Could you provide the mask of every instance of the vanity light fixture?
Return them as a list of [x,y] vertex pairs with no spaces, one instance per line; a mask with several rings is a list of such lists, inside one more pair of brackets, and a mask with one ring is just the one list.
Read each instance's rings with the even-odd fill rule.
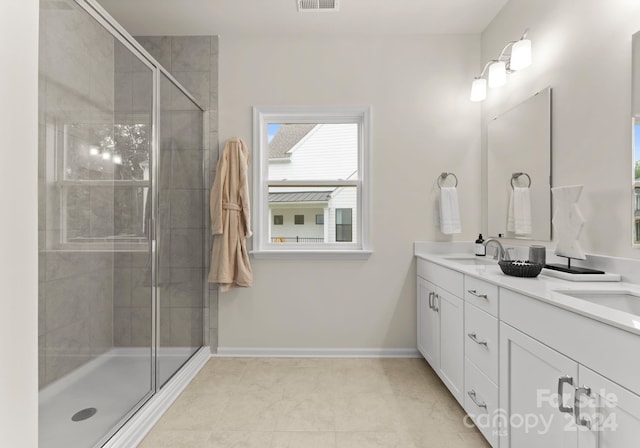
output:
[[520,70],[527,67],[531,65],[531,41],[523,37],[520,40],[514,43],[512,47],[510,62],[510,70],[515,71]]
[[[480,75],[474,78],[472,85],[470,100],[476,102],[486,100],[487,85],[491,88],[500,87],[506,83],[506,74],[528,67],[531,63],[531,41],[527,38],[528,28],[519,40],[508,42],[504,47],[498,57],[486,63]],[[483,78],[488,69],[487,79]]]
[[470,97],[471,101],[482,101],[486,99],[487,87],[487,80],[480,77],[474,79],[472,84],[471,95]]
[[493,88],[500,87],[506,84],[506,72],[507,74],[506,62],[498,60],[492,63],[489,67],[488,82],[488,87]]

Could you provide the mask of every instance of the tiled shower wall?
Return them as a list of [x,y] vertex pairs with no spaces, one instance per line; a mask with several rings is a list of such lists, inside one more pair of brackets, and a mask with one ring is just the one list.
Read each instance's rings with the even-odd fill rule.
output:
[[[98,233],[114,234],[114,186],[86,189],[72,186],[74,193],[68,196],[63,211],[61,190],[56,180],[60,175],[57,162],[69,139],[75,138],[81,144],[94,144],[83,132],[110,127],[130,113],[148,114],[151,97],[144,84],[144,70],[112,36],[84,13],[74,8],[41,10],[40,78],[39,256],[39,384],[44,387],[114,347],[144,347],[151,343],[150,260],[147,252],[80,248],[62,244],[64,231],[70,237]],[[164,235],[165,246],[160,248],[161,267],[158,273],[161,312],[160,329],[161,345],[165,347],[199,346],[201,342],[217,347],[217,293],[206,284],[209,244],[208,230],[203,244],[203,217],[207,216],[202,175],[210,185],[211,168],[202,170],[202,144],[184,140],[187,134],[205,135],[205,167],[217,161],[217,37],[195,37],[190,38],[153,38],[141,39],[151,51],[196,98],[208,112],[204,123],[200,119],[194,124],[189,103],[173,91],[162,90],[171,97],[169,114],[164,114],[163,134],[171,132],[171,151],[161,151],[162,167],[169,168],[160,172],[160,219],[169,235]],[[202,316],[202,299],[206,292],[208,300]],[[80,124],[80,132],[73,127]]]
[[[143,36],[136,38],[140,44],[190,92],[199,104],[206,110],[204,128],[205,168],[205,185],[210,186],[213,180],[218,154],[218,36]],[[206,243],[204,248],[205,268],[205,277],[203,281],[204,291],[208,291],[208,306],[205,310],[205,328],[210,329],[205,334],[205,343],[210,345],[212,352],[217,351],[218,339],[218,294],[215,285],[207,285],[206,280],[210,256],[211,239],[209,229],[208,190],[204,190],[205,205],[203,210],[206,228]],[[199,210],[192,208],[186,213],[200,214]]]

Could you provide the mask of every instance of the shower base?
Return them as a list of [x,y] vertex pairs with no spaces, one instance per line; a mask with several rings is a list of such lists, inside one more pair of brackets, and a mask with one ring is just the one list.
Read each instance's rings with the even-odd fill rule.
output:
[[[41,390],[39,394],[39,447],[44,448],[90,448],[96,446],[106,434],[116,426],[137,405],[150,397],[151,377],[149,349],[127,348],[117,348],[108,352]],[[164,384],[197,349],[191,348],[165,348],[158,354],[159,384]],[[80,411],[95,408],[96,412],[90,417],[80,421],[73,421],[72,417]]]

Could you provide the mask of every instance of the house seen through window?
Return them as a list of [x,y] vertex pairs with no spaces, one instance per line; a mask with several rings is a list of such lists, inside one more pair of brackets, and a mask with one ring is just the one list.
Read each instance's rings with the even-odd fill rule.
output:
[[365,248],[367,242],[363,240],[363,200],[367,190],[363,170],[365,155],[363,114],[315,116],[311,113],[298,114],[289,112],[283,117],[258,114],[261,126],[259,164],[256,171],[261,173],[255,197],[256,216],[263,218],[257,222],[264,224],[258,230],[258,249],[345,249],[356,250]]

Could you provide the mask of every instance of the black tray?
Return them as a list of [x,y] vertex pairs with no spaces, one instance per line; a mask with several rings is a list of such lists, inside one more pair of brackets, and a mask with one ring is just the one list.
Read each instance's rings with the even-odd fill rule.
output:
[[499,262],[499,265],[503,273],[507,275],[519,277],[537,277],[541,271],[545,264],[532,263],[528,261],[519,260],[509,261],[503,261],[505,260]]

